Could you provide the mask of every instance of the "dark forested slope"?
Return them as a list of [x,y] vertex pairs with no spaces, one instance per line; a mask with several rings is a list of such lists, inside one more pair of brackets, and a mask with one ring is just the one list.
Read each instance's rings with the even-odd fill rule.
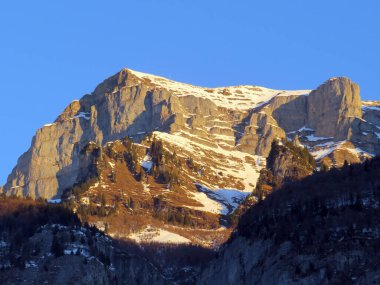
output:
[[363,164],[347,165],[340,169],[333,169],[328,172],[320,172],[296,182],[288,183],[251,208],[241,217],[236,234],[226,246],[217,259],[204,271],[198,284],[378,284],[380,280],[380,253],[375,249],[380,247],[380,158],[377,157]]

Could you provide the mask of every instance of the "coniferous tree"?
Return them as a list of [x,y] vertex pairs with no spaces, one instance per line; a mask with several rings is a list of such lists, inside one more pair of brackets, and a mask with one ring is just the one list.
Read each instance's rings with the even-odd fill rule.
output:
[[100,213],[99,213],[102,217],[106,215],[106,199],[104,193],[102,193],[101,196],[101,202]]
[[54,234],[53,237],[52,245],[51,247],[51,251],[54,256],[59,257],[63,255],[64,253],[64,249],[62,244],[57,235],[58,234]]

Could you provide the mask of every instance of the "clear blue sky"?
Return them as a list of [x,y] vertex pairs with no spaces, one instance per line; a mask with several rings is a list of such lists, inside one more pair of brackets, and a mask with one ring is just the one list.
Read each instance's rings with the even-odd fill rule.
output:
[[314,88],[331,76],[348,76],[361,85],[363,99],[380,100],[378,89],[380,74],[380,1],[326,0],[312,1],[198,0],[126,0],[120,1],[74,0],[20,0],[0,2],[0,78],[1,96],[0,129],[2,136],[0,142],[0,184],[4,183],[19,155],[27,149],[37,128],[54,120],[69,102],[91,92],[98,83],[124,67],[168,77],[176,80],[209,87],[242,84],[250,84],[282,89]]

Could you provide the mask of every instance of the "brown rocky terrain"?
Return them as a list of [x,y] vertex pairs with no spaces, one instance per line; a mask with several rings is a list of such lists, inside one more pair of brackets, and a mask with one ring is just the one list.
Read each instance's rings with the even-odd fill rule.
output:
[[[221,228],[221,216],[218,209],[207,208],[196,198],[200,195],[191,177],[197,176],[197,169],[194,165],[190,165],[187,159],[178,157],[162,149],[161,165],[157,166],[152,165],[150,170],[142,167],[140,163],[149,151],[153,151],[152,144],[161,142],[154,137],[143,140],[141,144],[135,145],[128,139],[118,140],[101,147],[92,142],[81,151],[80,161],[87,164],[87,172],[81,172],[78,177],[79,183],[66,190],[63,197],[64,201],[72,210],[78,214],[82,221],[96,226],[106,232],[111,236],[120,239],[136,239],[141,242],[155,241],[155,234],[163,231],[172,238],[173,242],[198,244],[206,247],[219,245],[227,239],[231,229]],[[209,181],[216,178],[204,168],[201,180]],[[211,206],[219,206],[216,202]],[[140,232],[146,233],[139,237]],[[153,154],[153,160],[157,157]]]

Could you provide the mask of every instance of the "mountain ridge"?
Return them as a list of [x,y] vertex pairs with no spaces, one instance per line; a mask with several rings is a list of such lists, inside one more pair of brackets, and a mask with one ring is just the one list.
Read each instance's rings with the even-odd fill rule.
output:
[[[377,110],[365,110],[364,117],[368,113],[376,113],[368,117],[370,121],[362,119],[359,88],[347,78],[339,77],[328,80],[314,91],[290,91],[276,90],[255,86],[245,86],[206,88],[176,82],[172,80],[127,69],[123,69],[97,86],[93,92],[71,103],[57,118],[53,124],[49,124],[39,129],[33,139],[31,148],[21,156],[16,166],[8,178],[3,190],[8,194],[48,198],[59,197],[65,189],[72,186],[77,180],[77,174],[81,167],[78,158],[82,148],[91,140],[100,145],[128,136],[136,142],[141,141],[145,135],[154,132],[173,148],[193,145],[192,151],[207,152],[220,149],[217,155],[227,158],[242,152],[243,160],[234,166],[242,169],[245,159],[260,161],[259,157],[265,158],[269,154],[271,143],[276,137],[292,139],[295,134],[300,135],[301,143],[307,145],[312,152],[318,143],[330,143],[348,140],[353,143],[354,160],[359,161],[365,156],[373,155],[379,152],[377,118]],[[324,124],[319,117],[332,106],[329,123]],[[241,177],[230,169],[226,171],[244,183]],[[259,173],[260,163],[248,168]],[[249,192],[256,186],[250,181],[244,188],[251,184]],[[326,98],[331,101],[327,104],[322,104]],[[217,189],[218,185],[208,185]],[[314,129],[308,128],[310,124]],[[335,163],[332,159],[330,165]]]

